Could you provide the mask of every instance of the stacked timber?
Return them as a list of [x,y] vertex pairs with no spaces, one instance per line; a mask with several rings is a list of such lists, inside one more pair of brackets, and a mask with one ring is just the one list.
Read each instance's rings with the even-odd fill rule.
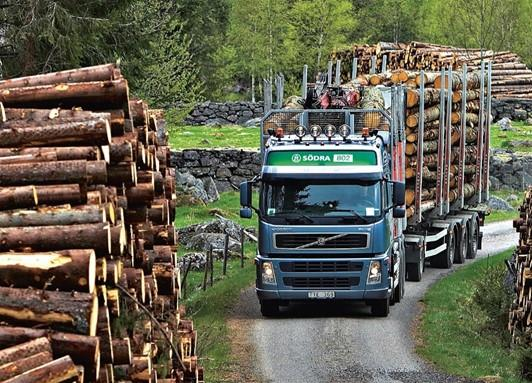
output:
[[175,212],[175,169],[171,168],[167,135],[160,111],[151,111],[144,101],[130,99],[127,81],[114,64],[9,80],[0,82],[0,321],[0,381],[17,382],[199,382],[203,380],[203,369],[198,366],[196,352],[196,332],[191,322],[182,318],[184,307],[179,305],[180,285],[179,269],[176,264],[177,235],[173,224]]
[[514,254],[512,268],[516,272],[515,285],[515,296],[509,314],[509,330],[512,336],[513,342],[528,347],[532,347],[532,187],[526,193],[520,211],[520,218],[514,220],[514,226],[519,234],[519,242]]
[[[416,86],[414,80],[421,70],[437,72],[444,68],[450,67],[455,70],[460,69],[466,63],[472,72],[479,70],[482,59],[488,62],[492,62],[492,93],[494,98],[532,98],[532,71],[523,63],[518,55],[508,51],[499,52],[460,48],[412,41],[408,43],[393,43],[383,42],[373,45],[355,45],[351,47],[334,51],[331,56],[333,60],[342,59],[342,71],[341,75],[343,82],[349,81],[351,74],[351,64],[356,57],[357,61],[357,72],[365,82],[371,80],[371,85],[399,83]],[[372,65],[372,57],[375,57],[375,67],[377,74],[370,76]],[[380,73],[384,61],[386,61],[387,72]]]
[[[448,199],[451,204],[459,198],[460,171],[460,151],[462,142],[462,119],[465,122],[463,164],[463,194],[466,201],[474,195],[476,188],[476,165],[478,156],[480,112],[480,76],[478,72],[470,72],[467,77],[467,89],[463,89],[460,76],[454,75],[452,81],[452,111],[449,117],[445,111],[443,119],[440,101],[443,93],[441,89],[442,84],[447,89],[447,83],[443,84],[438,73],[432,72],[426,72],[423,94],[419,88],[411,87],[407,89],[406,105],[407,111],[405,134],[406,140],[405,154],[406,164],[405,168],[407,217],[412,217],[415,211],[417,177],[422,177],[422,192],[419,207],[427,211],[436,205],[438,182],[442,185],[442,189],[446,187],[444,183],[448,175],[449,190]],[[438,161],[438,153],[444,150],[443,135],[449,120],[451,124],[449,131],[449,137],[451,142],[450,159],[450,167],[447,172],[443,168],[443,162]],[[423,147],[419,148],[419,130],[420,122],[423,126]],[[464,96],[466,100],[466,116],[461,116],[461,107]],[[420,121],[420,103],[424,105],[423,121]],[[418,76],[414,79],[420,85],[423,81]],[[421,158],[422,165],[417,164]]]

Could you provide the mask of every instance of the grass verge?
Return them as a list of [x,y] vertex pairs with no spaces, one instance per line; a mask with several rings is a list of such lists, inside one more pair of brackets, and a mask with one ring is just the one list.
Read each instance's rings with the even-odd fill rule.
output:
[[224,126],[220,127],[202,126],[180,126],[171,128],[169,135],[169,141],[172,148],[180,150],[187,149],[201,149],[226,148],[249,149],[258,149],[260,146],[259,135],[260,129],[256,127]]
[[470,378],[479,378],[485,376],[500,376],[504,382],[513,383],[520,382],[519,369],[520,351],[509,348],[509,335],[505,328],[511,296],[504,286],[505,266],[503,261],[511,256],[512,249],[495,256],[480,260],[468,266],[461,268],[449,276],[436,283],[427,293],[424,300],[425,308],[421,318],[418,333],[420,340],[417,350],[421,355],[445,372]]
[[[222,262],[216,261],[214,267],[214,286],[202,291],[203,271],[191,271],[187,277],[187,298],[182,300],[187,308],[187,316],[194,320],[195,327],[198,332],[198,354],[205,369],[205,380],[209,382],[225,382],[235,363],[231,354],[230,336],[227,325],[227,315],[236,303],[242,290],[252,284],[255,276],[255,270],[252,260],[255,255],[256,247],[255,243],[246,243],[245,248],[246,259],[244,263],[244,268],[240,268],[240,259],[231,260],[228,264],[226,277],[222,275]],[[211,213],[215,211],[223,216],[236,222],[246,227],[256,226],[256,219],[248,220],[239,218],[239,194],[235,192],[221,193],[220,200],[206,206],[186,206],[178,207],[176,213],[176,226],[181,227],[214,219]],[[180,248],[179,255],[184,254],[188,250]]]
[[490,129],[490,142],[491,148],[496,148],[509,149],[518,152],[532,153],[532,146],[528,145],[529,146],[521,145],[513,146],[511,142],[521,142],[532,141],[532,126],[528,126],[523,122],[516,122],[512,122],[512,127],[515,129],[511,131],[501,131],[499,125],[492,125]]

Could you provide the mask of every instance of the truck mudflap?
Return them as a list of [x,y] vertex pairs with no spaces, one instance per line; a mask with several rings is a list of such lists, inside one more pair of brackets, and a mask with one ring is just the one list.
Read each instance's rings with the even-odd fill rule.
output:
[[432,227],[440,229],[438,232],[430,235],[425,235],[409,234],[405,235],[406,259],[406,263],[415,263],[419,262],[421,257],[429,258],[439,254],[447,249],[447,245],[445,241],[439,246],[433,249],[427,250],[427,245],[440,240],[448,234],[450,229],[451,224],[444,222],[434,222]]

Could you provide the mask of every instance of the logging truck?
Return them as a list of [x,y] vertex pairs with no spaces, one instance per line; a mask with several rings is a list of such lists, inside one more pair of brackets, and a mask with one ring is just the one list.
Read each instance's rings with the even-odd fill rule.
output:
[[[481,226],[487,213],[485,202],[488,196],[490,89],[489,66],[483,64],[480,72],[443,70],[433,77],[421,72],[420,88],[408,89],[401,85],[370,87],[367,75],[355,76],[349,87],[341,86],[337,65],[336,80],[333,84],[330,64],[328,79],[308,85],[304,74],[302,107],[282,107],[282,77],[277,82],[277,106],[272,109],[271,85],[265,81],[265,114],[261,126],[261,150],[263,163],[260,175],[240,185],[241,218],[251,218],[254,210],[258,214],[259,236],[256,262],[256,288],[263,316],[274,316],[291,302],[323,300],[361,301],[369,305],[374,316],[387,317],[391,305],[401,301],[405,291],[405,280],[420,281],[426,264],[441,268],[451,268],[454,263],[463,263],[466,258],[474,258],[482,242]],[[360,101],[340,108],[334,97],[349,99],[351,91],[360,95]],[[381,96],[379,103],[363,102],[376,88]],[[253,188],[259,193],[258,207],[252,204]],[[333,102],[317,105],[326,93]]]

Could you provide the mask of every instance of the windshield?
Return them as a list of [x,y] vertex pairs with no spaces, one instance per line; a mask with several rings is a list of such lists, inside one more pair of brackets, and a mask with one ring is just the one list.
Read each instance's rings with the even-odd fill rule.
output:
[[271,218],[291,217],[295,219],[311,221],[315,218],[329,218],[348,217],[365,221],[372,221],[381,215],[382,200],[381,195],[381,183],[377,181],[366,183],[348,181],[331,184],[308,180],[310,181],[291,181],[287,183],[269,183],[264,185],[263,195],[264,199],[264,217]]

